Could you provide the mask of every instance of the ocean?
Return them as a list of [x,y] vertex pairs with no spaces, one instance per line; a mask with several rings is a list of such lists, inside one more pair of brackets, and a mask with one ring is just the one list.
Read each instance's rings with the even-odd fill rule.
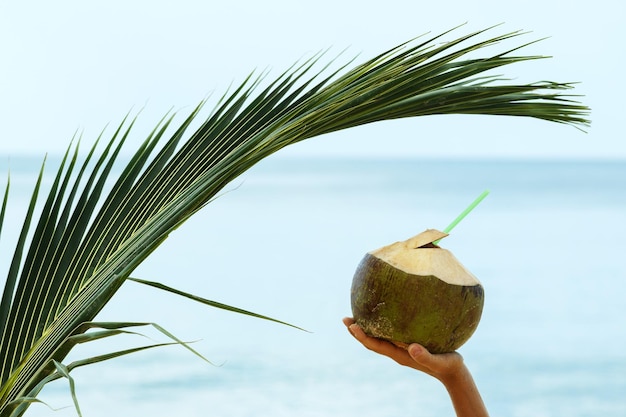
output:
[[[180,346],[163,347],[74,371],[82,415],[93,417],[120,415],[165,416],[299,416],[450,416],[455,415],[444,388],[434,379],[368,351],[353,340],[340,321],[350,314],[349,292],[354,269],[366,252],[432,228],[443,229],[486,188],[491,194],[440,243],[481,280],[487,298],[477,333],[459,350],[473,374],[491,415],[512,417],[583,416],[623,417],[626,407],[626,161],[558,160],[485,160],[302,158],[276,156],[263,161],[226,188],[224,193],[177,230],[135,273],[135,277],[157,281],[215,300],[289,322],[307,331],[208,307],[128,281],[97,319],[104,321],[153,321],[192,345],[210,364]],[[10,219],[19,219],[36,178],[38,158],[11,161]],[[66,379],[49,384],[40,397],[45,404],[32,404],[27,416],[75,416]],[[133,334],[76,348],[68,361],[109,351],[169,340],[150,327],[139,330],[145,337]],[[0,269],[5,273],[19,220],[7,222],[0,244]]]

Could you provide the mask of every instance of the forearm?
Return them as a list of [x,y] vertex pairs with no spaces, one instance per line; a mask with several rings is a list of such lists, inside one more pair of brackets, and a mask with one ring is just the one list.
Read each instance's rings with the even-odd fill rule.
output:
[[446,388],[449,394],[456,413],[457,417],[488,417],[488,413],[477,387],[468,369],[464,365],[455,373],[445,377],[439,378]]

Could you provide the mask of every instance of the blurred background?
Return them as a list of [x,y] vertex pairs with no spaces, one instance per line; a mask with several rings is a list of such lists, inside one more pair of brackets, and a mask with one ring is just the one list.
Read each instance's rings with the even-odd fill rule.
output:
[[[380,123],[317,138],[288,148],[260,163],[227,188],[227,192],[181,227],[133,274],[295,324],[308,332],[209,308],[131,283],[124,286],[98,319],[154,321],[187,341],[217,366],[209,365],[180,347],[159,349],[75,372],[83,415],[100,416],[124,413],[171,415],[381,416],[408,413],[426,416],[454,415],[444,389],[436,381],[370,353],[354,342],[339,320],[350,314],[349,291],[353,271],[365,252],[432,228],[442,229],[486,188],[492,194],[441,243],[484,283],[486,304],[479,330],[461,350],[492,415],[529,416],[621,416],[626,413],[625,292],[626,152],[621,126],[623,90],[618,78],[624,65],[623,28],[624,4],[616,1],[572,6],[569,2],[531,2],[505,7],[493,1],[420,4],[408,1],[291,3],[238,1],[216,4],[196,1],[0,2],[0,172],[11,171],[10,221],[0,241],[1,267],[5,269],[42,158],[49,153],[49,177],[76,130],[82,132],[85,149],[110,122],[113,127],[128,113],[142,112],[128,149],[129,154],[168,110],[180,111],[181,118],[203,98],[217,99],[231,85],[238,85],[251,71],[268,72],[270,81],[295,62],[330,47],[327,58],[363,60],[429,31],[431,36],[465,23],[445,39],[499,24],[491,34],[530,31],[517,42],[547,38],[519,52],[554,57],[502,68],[503,75],[524,82],[539,80],[581,82],[573,92],[592,109],[592,127],[585,133],[571,127],[533,120],[495,117],[445,116]],[[76,350],[71,359],[164,339],[157,331],[144,331],[152,340],[134,336]],[[53,409],[72,405],[65,381],[48,386],[42,397]],[[76,415],[71,406],[55,412],[37,403],[27,416]]]

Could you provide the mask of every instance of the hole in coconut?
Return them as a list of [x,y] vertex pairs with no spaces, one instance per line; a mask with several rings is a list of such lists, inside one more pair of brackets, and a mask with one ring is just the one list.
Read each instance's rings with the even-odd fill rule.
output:
[[427,243],[427,244],[417,247],[420,248],[439,248],[439,246],[438,246],[433,243]]

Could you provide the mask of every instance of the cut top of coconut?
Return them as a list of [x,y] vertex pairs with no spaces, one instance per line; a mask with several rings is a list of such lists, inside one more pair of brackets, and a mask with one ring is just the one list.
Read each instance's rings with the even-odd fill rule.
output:
[[437,241],[449,235],[448,233],[442,232],[436,229],[428,229],[423,232],[415,236],[410,238],[403,242],[407,247],[412,249],[421,247]]
[[480,284],[479,280],[458,261],[450,251],[430,244],[449,235],[434,229],[429,229],[422,233],[404,241],[394,243],[370,252],[370,254],[393,266],[409,274],[423,276],[434,276],[447,283],[455,285],[472,286]]

